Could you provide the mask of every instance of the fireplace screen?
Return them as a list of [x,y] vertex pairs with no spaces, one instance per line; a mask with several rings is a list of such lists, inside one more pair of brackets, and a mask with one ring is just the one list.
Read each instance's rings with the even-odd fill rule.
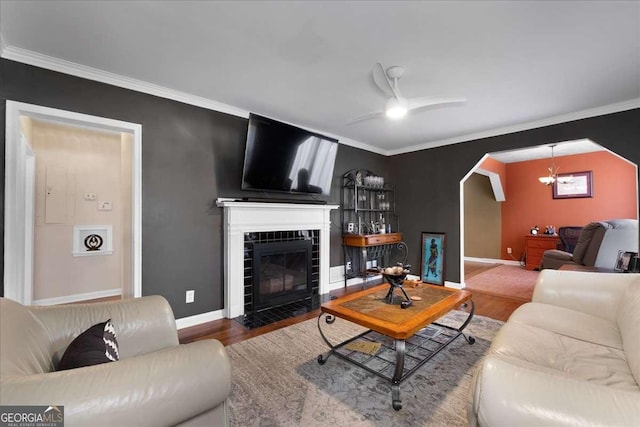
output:
[[310,296],[312,291],[311,274],[311,253],[312,247],[310,239],[282,242],[254,244],[254,270],[253,279],[254,309],[258,310],[291,302]]

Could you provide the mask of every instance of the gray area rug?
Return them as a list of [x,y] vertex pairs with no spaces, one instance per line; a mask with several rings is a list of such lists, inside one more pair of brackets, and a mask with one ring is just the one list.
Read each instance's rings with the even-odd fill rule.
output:
[[[486,317],[476,316],[464,332],[477,340],[474,345],[467,344],[463,337],[459,337],[401,384],[400,390],[403,407],[398,413],[391,406],[391,387],[388,382],[334,355],[323,365],[317,364],[317,356],[329,350],[317,331],[317,321],[313,319],[235,344],[227,347],[232,367],[232,390],[230,398],[231,426],[467,426],[466,403],[473,369],[488,349],[491,341],[503,323]],[[320,322],[325,334],[334,345],[365,330],[340,318],[330,325]],[[439,322],[459,327],[468,314],[456,311],[444,316]]]

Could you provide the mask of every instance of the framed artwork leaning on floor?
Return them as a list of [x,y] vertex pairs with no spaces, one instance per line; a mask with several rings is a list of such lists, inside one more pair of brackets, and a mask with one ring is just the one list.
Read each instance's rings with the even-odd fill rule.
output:
[[437,232],[422,232],[421,247],[422,254],[421,261],[421,280],[424,282],[444,286],[445,256],[445,249],[446,237],[445,233]]

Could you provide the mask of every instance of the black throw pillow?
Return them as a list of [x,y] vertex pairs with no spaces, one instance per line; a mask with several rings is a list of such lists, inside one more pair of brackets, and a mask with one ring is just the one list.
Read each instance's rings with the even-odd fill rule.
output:
[[94,325],[85,331],[73,340],[66,350],[59,363],[58,371],[100,364],[119,360],[118,345],[113,324],[110,318],[108,321]]

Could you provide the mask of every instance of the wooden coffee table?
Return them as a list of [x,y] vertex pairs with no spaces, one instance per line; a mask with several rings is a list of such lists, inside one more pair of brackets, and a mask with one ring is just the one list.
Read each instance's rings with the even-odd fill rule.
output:
[[[333,354],[389,381],[392,386],[392,406],[396,411],[402,408],[400,396],[400,384],[461,334],[469,344],[473,344],[475,339],[462,333],[473,317],[474,305],[469,291],[424,284],[416,288],[404,288],[410,297],[420,297],[410,306],[402,310],[400,303],[405,298],[397,297],[390,304],[386,298],[389,290],[388,283],[377,286],[332,300],[321,305],[321,313],[318,318],[318,328],[322,338],[330,348],[328,353],[319,355],[317,360],[319,364],[324,365],[329,357]],[[321,327],[321,320],[324,316],[326,324],[332,324],[337,317],[365,327],[370,330],[335,345],[326,338]],[[461,326],[457,328],[434,322],[439,318],[463,304],[471,302],[471,309],[467,318]],[[380,349],[373,355],[350,349],[346,346],[354,342],[367,345],[381,343]]]

